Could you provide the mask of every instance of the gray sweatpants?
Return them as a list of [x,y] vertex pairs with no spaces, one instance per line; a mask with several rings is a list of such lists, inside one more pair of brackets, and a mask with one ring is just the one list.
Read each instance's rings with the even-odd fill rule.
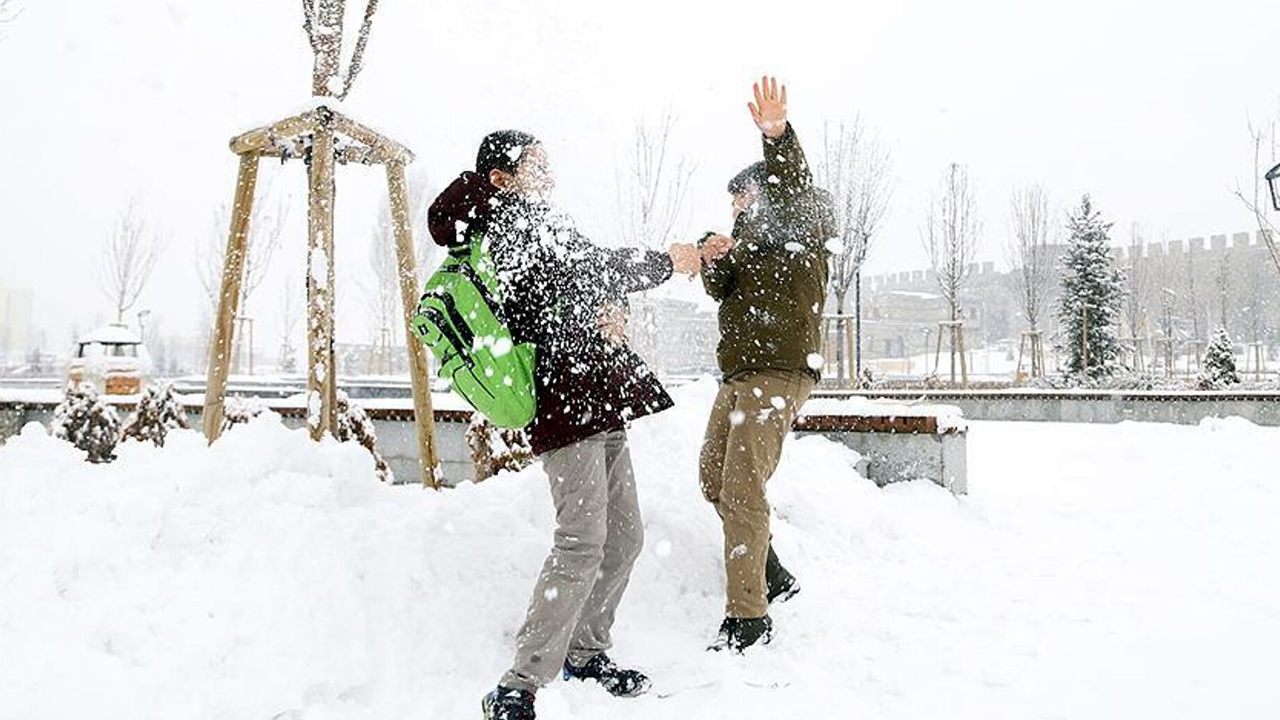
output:
[[635,561],[642,549],[643,533],[626,433],[621,430],[603,433],[541,455],[556,510],[554,545],[535,586],[524,623],[518,634],[514,666],[501,678],[500,685],[534,692],[558,676],[566,659],[578,666],[611,647],[611,627]]

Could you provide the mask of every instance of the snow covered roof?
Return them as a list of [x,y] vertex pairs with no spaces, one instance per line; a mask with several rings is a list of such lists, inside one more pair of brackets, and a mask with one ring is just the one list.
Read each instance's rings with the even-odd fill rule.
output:
[[125,326],[112,324],[97,329],[80,337],[78,343],[125,344],[142,344],[141,338]]

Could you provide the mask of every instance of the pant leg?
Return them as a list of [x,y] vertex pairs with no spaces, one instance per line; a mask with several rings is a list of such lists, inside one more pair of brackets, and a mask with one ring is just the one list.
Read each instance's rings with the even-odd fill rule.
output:
[[614,623],[618,606],[627,587],[632,570],[643,546],[643,528],[626,431],[617,431],[606,434],[606,472],[608,483],[607,534],[603,558],[595,584],[586,602],[569,646],[568,660],[576,665],[583,665],[592,657],[611,648],[611,629]]
[[797,372],[761,371],[735,380],[735,412],[743,413],[744,422],[730,428],[726,449],[720,505],[725,537],[724,547],[727,584],[726,614],[731,617],[752,618],[765,616],[768,610],[765,574],[770,534],[770,509],[764,487],[779,462],[783,442],[815,382],[809,375]]
[[594,585],[602,563],[607,535],[607,509],[609,493],[606,465],[606,441],[603,433],[541,455],[557,513],[554,544],[535,585],[524,623],[517,636],[515,662],[499,683],[504,686],[534,692],[554,679],[562,669],[572,634]]
[[723,482],[725,454],[730,430],[732,426],[735,386],[729,383],[723,383],[719,389],[709,417],[699,458],[699,477],[701,489],[705,498],[718,509]]

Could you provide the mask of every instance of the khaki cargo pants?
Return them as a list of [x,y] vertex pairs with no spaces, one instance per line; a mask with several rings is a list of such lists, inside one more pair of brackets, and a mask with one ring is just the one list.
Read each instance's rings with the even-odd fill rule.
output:
[[761,370],[738,375],[722,384],[711,412],[700,457],[700,482],[704,496],[715,508],[723,522],[727,592],[726,615],[737,618],[757,618],[767,614],[765,568],[770,539],[770,509],[764,486],[778,465],[783,441],[815,384],[813,376],[801,371]]

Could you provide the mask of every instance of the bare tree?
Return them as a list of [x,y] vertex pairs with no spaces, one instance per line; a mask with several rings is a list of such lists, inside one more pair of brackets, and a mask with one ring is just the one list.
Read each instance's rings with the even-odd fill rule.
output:
[[659,249],[669,242],[686,204],[693,167],[682,158],[669,158],[669,140],[677,118],[667,110],[654,126],[643,120],[636,123],[630,154],[625,165],[618,168],[617,189],[621,223],[621,237],[627,245]]
[[1256,129],[1253,124],[1249,123],[1249,131],[1253,144],[1253,175],[1251,187],[1246,190],[1237,187],[1235,194],[1250,213],[1261,237],[1267,248],[1278,273],[1280,273],[1280,231],[1268,216],[1267,204],[1270,200],[1268,184],[1265,178],[1265,173],[1280,160],[1280,136],[1275,120],[1262,127]]
[[1191,342],[1199,342],[1204,336],[1201,331],[1201,299],[1200,287],[1197,281],[1199,272],[1197,263],[1198,255],[1188,246],[1185,252],[1183,267],[1185,278],[1185,294],[1186,312],[1191,321]]
[[296,352],[294,345],[294,332],[298,319],[298,289],[292,281],[286,280],[280,299],[280,336],[281,340],[277,365],[280,372],[293,373],[297,371]]
[[[625,245],[659,250],[671,240],[684,213],[693,168],[685,159],[671,157],[670,138],[677,121],[671,111],[665,111],[655,124],[642,119],[636,123],[629,154],[616,170],[616,187],[620,221],[619,236]],[[634,348],[647,358],[654,367],[660,370],[663,359],[659,354],[656,314],[647,292],[631,305]]]
[[395,253],[395,236],[389,209],[384,205],[379,214],[379,219],[370,239],[368,260],[373,277],[373,286],[364,286],[364,291],[373,320],[372,327],[375,334],[371,366],[368,371],[377,374],[390,374],[391,348],[400,334],[393,329],[403,324],[395,322],[401,306],[398,265]]
[[[968,279],[976,251],[981,224],[977,216],[976,202],[968,167],[953,162],[947,170],[938,195],[932,198],[927,213],[925,227],[920,234],[942,296],[947,305],[950,323],[958,323],[962,315],[960,293]],[[955,379],[955,364],[958,348],[953,333],[950,354],[951,378]]]
[[113,301],[116,314],[115,323],[123,323],[125,313],[134,306],[149,280],[161,249],[160,237],[148,228],[145,223],[138,215],[135,205],[131,203],[119,217],[113,230],[108,236],[104,245],[100,273],[100,281],[103,292]]
[[[839,234],[831,248],[829,289],[835,300],[837,314],[843,317],[849,290],[854,290],[855,355],[854,378],[862,377],[861,311],[861,276],[869,248],[887,213],[891,196],[889,152],[868,136],[860,118],[847,124],[825,125],[822,150],[816,170],[818,185],[828,191],[832,197]],[[836,347],[838,380],[844,381],[845,373],[845,321],[841,317],[837,323],[837,340]]]
[[1126,291],[1125,304],[1123,310],[1126,327],[1129,337],[1135,343],[1135,352],[1141,352],[1141,337],[1149,329],[1148,308],[1154,279],[1152,271],[1150,258],[1144,258],[1144,253],[1147,243],[1147,233],[1138,223],[1132,223],[1130,230],[1130,240],[1128,250],[1128,264],[1125,270]]
[[[250,373],[253,367],[254,348],[250,336],[253,317],[249,311],[249,301],[266,277],[270,264],[280,244],[280,238],[287,219],[289,202],[287,198],[270,207],[266,202],[256,203],[251,211],[247,247],[238,301],[237,328],[232,354],[234,371],[238,372],[242,362],[246,362]],[[212,230],[203,248],[198,248],[195,257],[198,277],[212,312],[216,316],[222,290],[223,272],[225,261],[227,230],[230,226],[230,211],[224,203],[215,210]],[[263,195],[271,195],[268,188]],[[247,353],[247,361],[241,358]]]
[[315,59],[313,69],[313,96],[333,96],[340,100],[345,99],[356,77],[363,68],[363,58],[373,18],[378,6],[378,0],[366,0],[365,11],[353,53],[345,75],[341,71],[342,29],[346,0],[303,0],[304,28],[310,42]]
[[[359,281],[370,313],[375,352],[371,358],[380,369],[370,367],[370,371],[390,373],[393,356],[392,349],[403,336],[404,324],[401,318],[402,309],[394,222],[388,203],[384,201],[380,207],[377,220],[370,237],[368,252],[368,260],[373,282]],[[411,227],[419,227],[423,224],[429,204],[429,184],[424,173],[414,173],[406,179]],[[418,239],[419,283],[424,282],[427,275],[435,271],[434,257],[441,251],[431,240],[428,233],[421,233]]]
[[1218,303],[1218,316],[1216,326],[1230,330],[1230,312],[1232,291],[1230,254],[1225,249],[1220,255],[1214,275],[1214,282]]
[[[388,202],[383,200],[370,238],[369,261],[375,284],[359,283],[368,301],[376,328],[398,326],[397,318],[401,308],[394,222]],[[429,180],[424,172],[409,173],[406,179],[410,228],[423,228],[431,197]],[[435,258],[441,251],[427,232],[418,232],[416,236],[418,283],[422,283],[436,268]]]
[[1006,254],[1013,271],[1012,276],[1020,309],[1031,331],[1038,331],[1042,314],[1053,286],[1053,267],[1055,260],[1051,244],[1056,235],[1056,227],[1051,214],[1048,196],[1041,184],[1033,184],[1014,191],[1011,200],[1012,235],[1006,245]]

